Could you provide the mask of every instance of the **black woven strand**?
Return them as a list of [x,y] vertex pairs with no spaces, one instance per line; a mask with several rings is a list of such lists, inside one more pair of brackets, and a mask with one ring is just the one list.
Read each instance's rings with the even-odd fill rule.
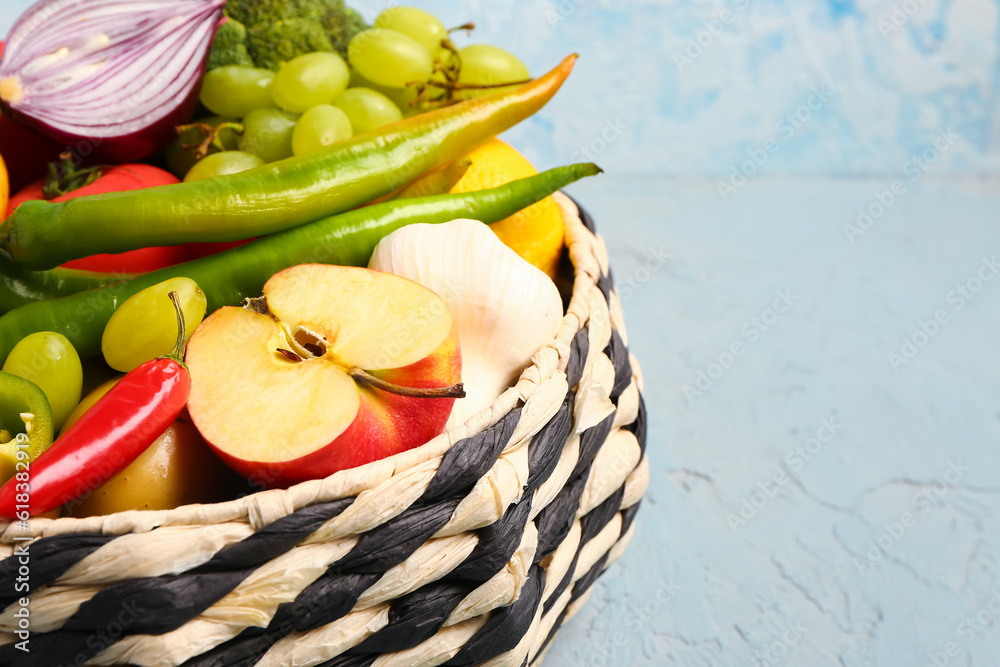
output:
[[511,605],[495,612],[452,659],[445,663],[444,667],[471,667],[515,648],[530,628],[535,616],[545,584],[545,571],[535,564],[531,569],[518,599]]
[[580,519],[582,532],[581,537],[581,546],[587,543],[599,534],[613,519],[618,512],[626,489],[622,486],[598,506]]
[[617,399],[632,382],[632,371],[628,349],[617,330],[612,330],[611,339],[604,352],[612,362],[615,372],[615,382],[610,395],[611,399]]
[[520,544],[532,508],[530,496],[525,498],[519,503],[509,507],[499,521],[479,531],[479,543],[473,551],[448,577],[457,579],[464,579],[482,583],[488,581],[505,567],[512,557]]
[[323,576],[311,584],[292,602],[280,605],[267,628],[248,628],[235,637],[207,652],[184,663],[182,667],[251,667],[257,664],[263,656],[276,643],[301,627],[310,626],[322,615],[328,615],[338,618],[345,616],[356,604],[361,594],[377,582],[381,575],[375,574],[353,574],[342,576]]
[[247,569],[238,571],[174,575],[133,580],[103,589],[81,605],[56,634],[67,631],[97,632],[112,625],[116,620],[126,617],[123,635],[140,634],[158,635],[175,630],[203,612],[238,586],[253,570]]
[[607,275],[602,274],[599,278],[597,285],[603,294],[606,301],[610,303],[612,290],[614,289],[614,285],[613,276],[610,269]]
[[637,439],[642,453],[645,454],[647,442],[647,423],[648,417],[647,410],[644,398],[640,397],[638,415],[635,421],[624,428],[633,433]]
[[529,464],[529,475],[524,495],[529,495],[547,481],[557,466],[573,427],[573,418],[574,392],[570,390],[557,412],[532,439],[528,450]]
[[612,413],[598,424],[586,430],[581,434],[579,450],[579,458],[570,477],[575,477],[581,475],[583,471],[591,466],[597,454],[607,440],[613,428],[615,413]]
[[196,573],[228,571],[256,567],[264,564],[287,552],[321,527],[326,522],[338,516],[354,502],[355,498],[351,497],[304,508],[270,523],[246,539],[223,548],[208,562],[192,571]]
[[570,597],[570,604],[584,595],[589,590],[606,568],[608,558],[610,554],[606,553],[591,567],[591,569],[586,573],[574,584],[573,591]]
[[95,551],[118,537],[113,535],[83,534],[67,534],[40,539],[26,546],[30,563],[30,576],[25,577],[20,573],[21,559],[25,557],[23,543],[15,543],[14,554],[0,562],[0,609],[4,608],[41,587],[54,581],[64,574],[68,569]]
[[493,466],[509,442],[520,420],[521,408],[514,408],[495,425],[478,434],[455,443],[445,454],[439,467],[422,497],[423,502],[433,502],[441,499],[467,495],[475,485]]
[[569,358],[566,372],[569,387],[572,389],[576,387],[582,378],[589,352],[589,340],[588,329],[584,326],[575,336],[571,344]]
[[539,534],[535,562],[539,562],[553,553],[565,539],[574,524],[579,506],[579,500],[585,488],[588,477],[589,467],[582,473],[571,479],[549,505],[538,514],[535,520]]
[[637,513],[640,507],[641,503],[638,503],[622,511],[622,537],[627,533],[634,521]]
[[349,652],[358,655],[398,652],[412,648],[433,637],[441,628],[460,602],[474,590],[477,585],[467,582],[438,582],[422,588],[394,602],[390,610],[387,626],[375,633]]

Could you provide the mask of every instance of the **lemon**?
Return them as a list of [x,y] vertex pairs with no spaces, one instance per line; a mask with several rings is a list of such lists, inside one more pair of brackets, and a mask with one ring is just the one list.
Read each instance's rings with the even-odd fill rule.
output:
[[9,197],[9,181],[5,163],[1,155],[0,157],[0,220],[4,217],[6,210]]
[[[500,239],[523,258],[553,278],[556,276],[564,244],[564,222],[560,208],[551,196],[505,219],[490,226]],[[460,181],[452,188],[451,193],[463,193],[498,187],[512,181],[537,175],[538,171],[522,154],[508,144],[498,139],[492,139],[469,154],[472,164]]]

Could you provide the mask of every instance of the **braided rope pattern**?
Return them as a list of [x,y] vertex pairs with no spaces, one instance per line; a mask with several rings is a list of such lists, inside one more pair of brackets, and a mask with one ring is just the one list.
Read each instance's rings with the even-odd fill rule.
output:
[[79,519],[32,520],[30,549],[31,653],[16,650],[19,598],[28,593],[18,583],[20,557],[14,550],[22,530],[14,523],[0,524],[0,664],[16,667],[99,665],[134,665],[143,667],[249,667],[256,665],[299,667],[520,667],[540,664],[559,626],[583,605],[596,578],[623,553],[634,531],[633,521],[649,479],[641,370],[628,352],[620,300],[612,285],[605,248],[588,215],[560,194],[559,202],[567,218],[567,243],[575,274],[572,297],[558,338],[538,353],[519,381],[483,413],[414,451],[286,490],[265,491],[230,503]]

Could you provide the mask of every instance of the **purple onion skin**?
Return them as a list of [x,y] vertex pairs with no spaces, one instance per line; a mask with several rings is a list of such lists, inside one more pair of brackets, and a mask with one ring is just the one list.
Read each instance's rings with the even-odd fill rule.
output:
[[[40,132],[64,145],[66,150],[84,163],[99,163],[120,164],[140,161],[166,148],[177,136],[176,126],[189,123],[199,104],[200,83],[175,110],[153,125],[124,136],[97,138],[62,132],[29,116],[21,114],[5,105],[3,111],[17,124]],[[199,76],[205,75],[203,67]]]
[[[175,110],[152,125],[127,135],[98,138],[64,132],[4,105],[3,110],[15,123],[43,133],[63,145],[66,150],[85,163],[102,163],[117,164],[140,161],[165,149],[177,136],[176,126],[189,123],[199,105],[200,82]],[[205,68],[203,64],[199,74],[199,79],[204,76]]]
[[[123,163],[140,161],[166,148],[177,137],[176,126],[188,123],[198,107],[201,84],[205,73],[212,39],[208,39],[200,55],[200,64],[196,69],[190,71],[194,80],[190,89],[182,99],[166,101],[161,108],[171,106],[170,110],[148,125],[125,134],[115,135],[112,126],[104,126],[107,131],[103,135],[69,131],[49,123],[19,109],[17,105],[0,103],[0,109],[17,124],[36,130],[56,140],[81,163]],[[213,38],[216,29],[224,20],[220,1],[211,30]],[[42,0],[36,5],[45,5],[47,0]],[[26,14],[30,14],[35,7],[31,7]]]

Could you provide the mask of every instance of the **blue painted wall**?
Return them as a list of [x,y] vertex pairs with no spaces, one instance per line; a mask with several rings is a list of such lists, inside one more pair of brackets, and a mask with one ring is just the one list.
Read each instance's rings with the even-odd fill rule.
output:
[[[942,175],[1000,173],[1000,0],[661,0],[420,0],[415,3],[436,13],[451,26],[474,20],[479,26],[473,39],[503,45],[521,56],[537,74],[571,51],[583,56],[574,78],[546,112],[508,135],[543,167],[591,155],[617,173],[717,177],[752,171],[754,155],[761,174],[862,175],[900,173],[907,161],[925,151],[940,131],[951,128],[958,138],[952,147],[932,163],[933,172]],[[0,33],[4,33],[28,0],[0,0]],[[353,4],[371,19],[389,3],[356,0]]]
[[600,162],[611,169],[680,176],[728,174],[772,138],[777,142],[761,172],[853,175],[897,172],[907,159],[924,151],[940,129],[951,126],[962,138],[933,168],[943,174],[962,174],[1000,171],[1000,4],[995,0],[911,0],[894,4],[885,0],[717,0],[662,2],[626,0],[595,0],[455,2],[428,0],[423,4],[456,23],[470,17],[481,25],[478,38],[506,45],[522,56],[539,72],[573,49],[583,55],[577,75],[549,114],[515,136],[540,156],[564,160],[600,136],[609,121],[618,120],[629,129],[607,148]]
[[[997,213],[1000,209],[1000,0],[703,0],[416,0],[452,24],[479,22],[477,39],[506,46],[539,73],[573,50],[583,54],[578,71],[551,107],[507,136],[543,167],[578,159],[589,146],[609,173],[573,189],[597,219],[623,291],[631,348],[642,362],[650,411],[650,486],[630,550],[595,586],[590,603],[562,630],[545,667],[724,667],[1000,665],[1000,519],[1000,355],[996,353],[1000,284],[986,267],[997,261]],[[806,465],[787,457],[819,434],[825,419],[844,426]],[[794,295],[796,305],[758,338],[753,328],[781,291]],[[27,4],[24,0],[0,0],[0,33]],[[935,331],[903,366],[892,360],[928,329]],[[735,341],[747,349],[719,375],[712,370]],[[960,308],[949,295],[968,285],[982,292]],[[653,271],[651,248],[672,256]],[[866,228],[858,228],[859,206],[874,213]],[[927,323],[941,310],[950,320],[939,328]],[[363,9],[372,18],[386,3],[369,3]],[[963,467],[960,479],[949,478],[952,462]],[[740,196],[718,192],[729,180]]]

